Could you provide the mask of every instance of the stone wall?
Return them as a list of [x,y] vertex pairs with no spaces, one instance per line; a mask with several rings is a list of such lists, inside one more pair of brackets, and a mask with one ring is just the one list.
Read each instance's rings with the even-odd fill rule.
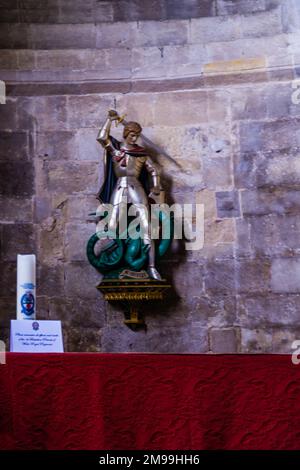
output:
[[[127,1],[63,0],[33,1],[1,0],[0,5],[0,77],[7,85],[7,103],[0,106],[0,156],[1,190],[0,206],[1,272],[1,339],[8,336],[9,319],[15,317],[16,253],[36,252],[38,261],[38,318],[63,320],[66,351],[226,352],[291,352],[291,341],[300,338],[300,162],[300,107],[292,97],[299,72],[300,4],[295,0],[167,0]],[[88,264],[85,254],[86,243],[96,226],[86,216],[98,206],[95,196],[102,178],[101,149],[94,138],[106,112],[112,106],[141,123],[147,136],[160,145],[184,168],[182,172],[172,163],[159,156],[170,202],[199,202],[205,205],[205,241],[203,250],[185,253],[180,242],[175,244],[159,269],[174,284],[174,293],[167,302],[145,308],[148,331],[133,332],[123,325],[123,312],[104,302],[95,287],[101,276]]]

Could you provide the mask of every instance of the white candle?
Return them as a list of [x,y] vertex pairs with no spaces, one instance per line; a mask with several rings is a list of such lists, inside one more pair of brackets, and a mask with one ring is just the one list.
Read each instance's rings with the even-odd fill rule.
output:
[[26,255],[19,255],[18,253],[17,258],[17,319],[19,320],[30,319],[28,320],[36,319],[36,258],[34,254]]

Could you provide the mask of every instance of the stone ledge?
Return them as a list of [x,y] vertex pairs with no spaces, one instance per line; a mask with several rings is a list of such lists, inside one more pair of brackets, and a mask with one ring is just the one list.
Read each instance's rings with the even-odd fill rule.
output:
[[247,71],[242,73],[212,74],[204,76],[202,75],[191,77],[150,80],[96,80],[88,82],[72,81],[70,78],[60,83],[50,82],[45,78],[45,82],[39,81],[24,82],[15,80],[16,77],[6,78],[7,97],[20,96],[37,96],[60,95],[79,95],[105,93],[156,93],[172,91],[200,89],[214,87],[221,87],[235,85],[241,85],[251,83],[262,83],[274,80],[289,81],[294,78],[294,72],[292,68],[281,69],[281,73],[273,75],[272,71],[263,70],[253,71]]

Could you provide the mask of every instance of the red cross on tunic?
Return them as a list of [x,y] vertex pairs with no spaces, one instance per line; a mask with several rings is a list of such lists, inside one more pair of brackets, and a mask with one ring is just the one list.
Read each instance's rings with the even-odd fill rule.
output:
[[116,162],[120,163],[121,168],[122,167],[126,167],[127,166],[127,162],[126,153],[125,149],[121,149],[119,152],[119,155],[116,155],[113,157],[113,161]]

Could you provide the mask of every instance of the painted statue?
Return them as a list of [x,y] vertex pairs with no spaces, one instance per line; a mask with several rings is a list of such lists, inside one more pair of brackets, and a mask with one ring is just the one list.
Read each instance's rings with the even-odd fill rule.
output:
[[[90,263],[106,276],[110,278],[116,277],[123,278],[127,276],[139,278],[143,276],[153,280],[162,281],[156,266],[157,259],[164,255],[171,242],[172,234],[172,219],[161,210],[158,215],[160,221],[167,217],[170,225],[170,236],[166,239],[162,239],[157,242],[151,239],[150,220],[150,206],[152,202],[159,203],[164,202],[163,195],[158,167],[153,162],[145,148],[136,143],[143,130],[138,122],[125,122],[124,118],[120,117],[116,111],[109,110],[106,121],[98,133],[97,141],[104,147],[104,182],[98,194],[99,204],[110,203],[112,208],[107,227],[107,233],[118,233],[118,237],[108,242],[97,257],[94,252],[94,247],[101,236],[97,233],[90,238],[87,247],[87,255]],[[141,228],[141,237],[137,239],[131,239],[129,234],[127,239],[123,240],[118,231],[118,223],[123,212],[128,210],[129,205],[135,206],[138,211]],[[124,126],[122,143],[110,135],[112,121],[121,122]]]

